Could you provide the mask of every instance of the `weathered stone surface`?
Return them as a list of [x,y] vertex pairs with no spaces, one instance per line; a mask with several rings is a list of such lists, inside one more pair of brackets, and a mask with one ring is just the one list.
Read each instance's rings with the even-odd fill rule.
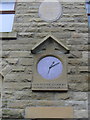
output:
[[8,58],[10,53],[10,51],[2,51],[2,58]]
[[73,66],[79,65],[82,66],[87,66],[88,65],[88,61],[85,59],[83,59],[79,58],[81,59],[76,58],[74,59],[70,59],[68,60],[68,64],[72,65]]
[[72,98],[77,101],[84,101],[88,100],[88,94],[85,92],[73,92],[72,94]]
[[30,57],[30,53],[32,52],[24,51],[11,51],[9,56],[12,58],[19,58],[19,57],[23,58],[24,57],[25,58]]
[[8,82],[4,83],[3,88],[4,86],[4,91],[5,89],[8,90],[13,90],[11,91],[15,90],[13,91],[17,90],[17,91],[26,89],[30,89],[31,87],[31,86],[30,82],[25,83],[21,82],[23,83],[17,83],[11,82],[13,83],[6,83]]
[[69,89],[73,90],[74,91],[80,91],[85,92],[83,91],[88,92],[88,83],[71,83],[73,84],[69,84]]
[[2,110],[0,108],[0,120],[2,117]]
[[0,93],[0,119],[2,116],[2,103],[1,92]]
[[49,93],[47,92],[43,94],[43,92],[40,93],[36,92],[31,94],[33,95],[31,96],[32,100],[36,100],[34,99],[39,100],[50,100],[54,99],[54,93]]
[[16,73],[7,74],[4,79],[6,83],[7,82],[12,82],[10,81],[15,82],[19,82],[17,81],[21,82],[25,82],[33,80],[32,79],[32,75],[30,74],[20,73],[16,72],[18,73],[14,72]]
[[76,74],[70,75],[68,75],[68,82],[71,83],[88,83],[88,74],[79,74],[79,71],[77,71]]
[[70,98],[70,93],[56,93],[55,95],[55,99],[60,100],[66,100]]
[[[23,87],[21,89],[21,86],[18,90],[18,87],[16,91],[16,88],[13,88],[13,90],[9,88],[10,89],[6,89],[5,87],[3,95],[3,102],[2,100],[3,106],[4,108],[8,106],[9,108],[10,106],[10,102],[8,101],[13,101],[11,104],[12,108],[13,108],[12,104],[13,105],[12,103],[18,100],[18,102],[27,101],[27,100],[30,101],[31,99],[31,94],[32,96],[30,89],[29,91],[27,86],[25,86]],[[19,109],[19,105],[17,102],[18,106],[18,110]],[[29,83],[28,82],[28,84],[29,84]],[[25,84],[24,83],[24,85],[25,85]],[[27,104],[26,103],[26,105],[27,105]],[[17,106],[16,107],[17,109]]]
[[9,108],[20,109],[24,109],[26,106],[26,104],[30,105],[30,100],[21,100],[23,101],[17,100],[11,100],[13,101],[9,101],[7,104],[7,105]]
[[3,77],[0,72],[0,118],[2,118],[2,96],[3,84]]
[[65,104],[65,102],[64,101],[60,101],[48,100],[39,100],[35,101],[34,100],[30,101],[30,106],[56,106],[56,107],[60,106],[64,106]]
[[75,118],[88,118],[88,110],[76,110],[74,111],[75,113]]
[[19,61],[19,64],[25,66],[26,65],[27,66],[31,66],[33,63],[33,59],[31,58],[23,58],[22,60],[22,57]]
[[[16,12],[14,21],[14,25],[13,30],[17,32],[17,40],[8,38],[8,40],[4,39],[1,44],[2,44],[1,48],[0,49],[2,48],[2,54],[0,51],[0,57],[1,55],[3,59],[2,64],[2,71],[4,75],[4,80],[3,97],[2,102],[3,100],[3,117],[6,118],[24,118],[24,111],[27,106],[57,106],[55,107],[62,106],[66,106],[71,105],[74,109],[74,118],[87,118],[88,114],[87,108],[88,104],[88,70],[88,53],[89,47],[88,42],[89,44],[88,37],[88,26],[86,12],[85,7],[85,3],[73,2],[62,2],[63,10],[63,14],[62,18],[54,22],[50,23],[44,21],[39,18],[38,13],[38,9],[41,2],[17,2],[16,8]],[[34,45],[35,45],[41,41],[50,33],[54,36],[60,41],[67,46],[70,50],[70,54],[67,55],[68,59],[68,67],[67,71],[68,77],[68,92],[63,93],[59,92],[34,92],[31,90],[33,78],[33,66],[34,60],[33,56],[30,51]]]
[[83,67],[79,67],[80,74],[81,73],[88,73],[89,71],[88,66],[81,66]]
[[6,119],[7,118],[13,119],[12,118],[14,119],[19,118],[23,118],[24,109],[14,109],[6,108],[8,109],[3,109],[2,113],[3,111],[3,115]]
[[10,65],[6,65],[2,71],[3,75],[9,74],[11,72],[12,68]]
[[71,100],[67,101],[66,100],[65,105],[72,106],[74,106],[72,107],[76,110],[80,110],[84,109],[84,110],[88,109],[87,102],[85,101],[74,101],[76,100],[70,101]]
[[7,33],[9,32],[5,33],[0,33],[0,38],[5,39],[16,39],[17,37],[17,32],[13,32]]
[[5,62],[11,65],[15,65],[18,64],[19,59],[17,58],[7,58],[3,60],[7,61]]
[[25,50],[30,51],[33,46],[30,44],[22,45],[21,43],[20,45],[16,44],[14,45],[3,45],[3,51],[18,51],[16,50],[20,51],[18,50],[24,51]]
[[15,66],[13,67],[12,68],[12,72],[24,72],[25,71],[25,67],[23,66]]

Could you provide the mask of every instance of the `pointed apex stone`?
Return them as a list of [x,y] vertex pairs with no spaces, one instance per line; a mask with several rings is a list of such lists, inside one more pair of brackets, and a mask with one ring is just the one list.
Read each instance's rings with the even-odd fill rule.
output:
[[56,38],[52,35],[50,33],[49,35],[45,37],[42,41],[37,44],[31,49],[31,53],[34,54],[35,54],[37,49],[38,49],[42,46],[44,45],[42,44],[46,44],[44,43],[48,41],[52,42],[53,41],[63,48],[66,52],[66,53],[70,53],[68,52],[70,51],[68,47],[66,46]]

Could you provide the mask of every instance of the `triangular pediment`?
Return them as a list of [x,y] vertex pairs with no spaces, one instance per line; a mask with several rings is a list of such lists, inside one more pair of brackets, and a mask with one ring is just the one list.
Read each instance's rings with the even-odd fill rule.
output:
[[58,40],[53,36],[51,35],[49,35],[45,37],[42,41],[37,44],[32,48],[31,53],[35,54],[36,53],[42,50],[45,50],[49,48],[51,44],[54,48],[54,49],[62,52],[63,50],[63,53],[68,53],[69,52],[69,48],[63,44],[63,43]]

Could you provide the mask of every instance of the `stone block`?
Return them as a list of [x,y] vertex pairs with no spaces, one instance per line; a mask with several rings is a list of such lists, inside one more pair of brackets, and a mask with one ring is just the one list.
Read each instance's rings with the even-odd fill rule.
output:
[[88,65],[88,61],[85,59],[77,58],[71,59],[73,58],[69,59],[68,60],[68,64],[74,66],[78,66],[76,65],[83,66],[87,66]]
[[88,110],[74,110],[75,114],[74,115],[75,118],[85,118],[83,119],[88,118]]
[[[37,100],[36,102],[36,106],[56,106],[56,107],[60,106],[64,106],[65,105],[65,101],[63,100],[59,101],[61,100]],[[31,105],[32,107],[32,104]]]
[[83,74],[85,75],[81,74],[76,75],[78,74],[75,75],[75,74],[72,75],[68,75],[68,82],[71,83],[87,83],[88,85],[88,74]]
[[89,71],[88,66],[83,66],[79,67],[80,74],[81,73],[87,73],[87,75]]
[[34,60],[31,58],[22,58],[19,60],[19,64],[25,66],[31,66],[33,64]]
[[28,105],[30,104],[30,100],[11,100],[13,101],[8,101],[7,106],[10,108],[19,109],[23,109]]
[[65,105],[69,106],[73,106],[74,110],[79,110],[86,109],[84,110],[88,109],[88,102],[86,101],[79,101],[71,100],[67,100],[66,102],[65,100]]
[[13,45],[3,45],[2,50],[5,51],[22,51],[27,50],[25,51],[30,51],[33,46],[31,44],[21,45],[23,44],[18,45],[20,44],[17,44]]
[[26,69],[25,73],[26,72],[28,74],[33,74],[33,67],[31,66],[27,66]]
[[[86,59],[87,60],[89,56],[89,52],[87,51],[83,51],[82,54],[82,59]],[[88,47],[89,47],[89,46],[88,45]]]
[[58,100],[66,100],[70,98],[70,93],[56,93],[55,95],[55,99]]
[[16,109],[4,108],[2,112],[4,118],[8,118],[13,119],[21,118],[22,120],[24,111],[23,109]]
[[12,90],[17,91],[26,89],[30,89],[31,87],[31,83],[30,82],[24,83],[13,83],[15,82],[7,83],[8,82],[4,83],[3,87],[5,91],[6,90],[10,90],[14,91]]
[[76,45],[78,46],[74,45],[68,45],[71,51],[76,51],[76,50],[84,52],[82,51],[88,51],[89,49],[89,45]]
[[77,83],[71,83],[73,84],[69,84],[69,89],[73,91],[77,91],[88,92],[88,83],[79,83],[75,84]]
[[32,92],[32,94],[31,98],[34,100],[50,100],[54,99],[54,93],[52,93],[44,92],[44,95],[43,92],[38,93],[39,92]]
[[87,101],[88,99],[88,93],[84,92],[73,92],[72,95],[72,99],[78,101]]
[[12,67],[10,65],[6,65],[2,70],[3,75],[9,74],[12,70]]
[[12,68],[12,72],[24,72],[25,71],[25,67],[23,66],[13,66]]
[[0,33],[0,38],[5,39],[16,39],[17,37],[17,32],[8,32],[10,33],[6,32],[4,33]]
[[30,74],[20,73],[22,72],[18,73],[19,72],[15,73],[11,73],[6,75],[4,81],[7,82],[19,82],[17,81],[22,82],[28,82],[32,80],[32,75]]
[[2,119],[2,109],[0,109],[0,120]]
[[9,57],[14,58],[21,58],[26,57],[24,58],[30,57],[30,53],[32,52],[26,51],[11,51]]
[[25,101],[33,99],[32,98],[31,85],[30,82],[29,84],[28,82],[29,86],[27,88],[27,86],[22,89],[22,91],[17,91],[14,96],[16,99],[17,100],[22,100],[20,101],[25,100],[27,100]]
[[19,59],[17,58],[5,58],[7,59],[3,59],[9,64],[12,65],[16,65],[18,63]]
[[2,98],[3,96],[2,103],[2,104],[4,107],[7,106],[7,102],[10,100],[14,100],[15,96],[14,95],[15,92],[10,90],[7,90],[3,89],[3,94]]
[[68,66],[68,74],[72,74],[70,75],[74,74],[77,74],[77,67],[75,66]]
[[[9,51],[2,51],[2,58],[8,58],[10,53]],[[2,47],[2,49],[3,49],[3,48]]]
[[63,31],[64,33],[59,34],[61,33],[52,33],[54,34],[52,35],[59,36],[59,39],[66,39],[67,37],[67,39],[71,37],[71,33],[69,31],[67,32]]

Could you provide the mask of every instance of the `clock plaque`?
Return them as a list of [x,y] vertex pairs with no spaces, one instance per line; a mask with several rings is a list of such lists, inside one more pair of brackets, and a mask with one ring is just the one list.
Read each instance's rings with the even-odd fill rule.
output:
[[67,60],[66,53],[70,52],[69,51],[69,49],[60,42],[57,39],[50,35],[51,36],[48,36],[40,43],[34,47],[31,51],[33,53],[34,57],[33,75],[33,79],[32,88],[33,91],[66,91],[68,90],[67,79]]

